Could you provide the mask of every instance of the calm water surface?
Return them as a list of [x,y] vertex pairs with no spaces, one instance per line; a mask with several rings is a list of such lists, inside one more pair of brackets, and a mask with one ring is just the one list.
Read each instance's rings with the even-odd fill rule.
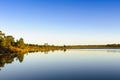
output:
[[120,49],[76,49],[74,50],[67,50],[66,52],[62,51],[58,51],[45,53],[38,52],[34,53],[21,54],[17,55],[0,55],[0,64],[1,68],[0,73],[0,80],[120,80]]

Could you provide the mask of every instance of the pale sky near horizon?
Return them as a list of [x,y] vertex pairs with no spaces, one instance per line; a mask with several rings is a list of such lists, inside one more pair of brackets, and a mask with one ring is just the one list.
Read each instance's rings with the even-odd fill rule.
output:
[[0,0],[0,30],[7,34],[12,35],[17,39],[21,37],[23,37],[26,43],[44,44],[45,43],[61,45],[67,44],[65,45],[72,44],[101,44],[116,43],[120,43],[120,0]]

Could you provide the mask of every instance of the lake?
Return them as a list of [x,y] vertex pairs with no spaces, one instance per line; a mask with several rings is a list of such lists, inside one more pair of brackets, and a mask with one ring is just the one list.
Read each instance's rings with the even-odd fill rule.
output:
[[120,80],[120,49],[70,49],[72,50],[63,51],[45,52],[38,52],[32,53],[20,54],[0,55],[0,76],[0,80]]

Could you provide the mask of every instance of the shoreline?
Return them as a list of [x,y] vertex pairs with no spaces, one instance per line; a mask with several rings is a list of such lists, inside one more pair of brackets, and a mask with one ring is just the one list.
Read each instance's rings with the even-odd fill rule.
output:
[[99,45],[61,45],[63,46],[57,45],[50,45],[47,43],[43,44],[45,45],[32,44],[28,44],[24,43],[24,39],[22,38],[18,39],[20,40],[15,40],[15,38],[13,36],[9,35],[4,35],[6,34],[1,31],[0,32],[0,54],[16,53],[20,53],[35,52],[45,52],[59,50],[63,50],[65,51],[67,49],[120,49],[120,44],[113,44]]
[[68,49],[120,49],[120,46],[113,46],[101,45],[103,46],[99,45],[86,45],[82,46],[84,45],[80,46],[66,46],[68,45],[64,46],[47,46],[41,45],[43,46],[39,45],[37,46],[26,46],[25,48],[11,47],[8,48],[0,47],[0,54],[4,54],[15,53],[22,53],[35,52],[46,52],[53,51],[62,50],[66,51]]

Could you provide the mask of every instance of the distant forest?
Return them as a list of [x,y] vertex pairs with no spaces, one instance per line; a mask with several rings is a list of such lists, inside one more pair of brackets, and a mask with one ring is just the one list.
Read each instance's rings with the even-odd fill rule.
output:
[[28,44],[24,43],[24,39],[22,38],[18,39],[20,40],[15,40],[15,38],[13,36],[9,35],[5,35],[5,32],[4,34],[1,30],[0,33],[0,54],[1,54],[5,53],[3,54],[10,53],[20,53],[33,52],[42,51],[40,52],[45,52],[57,50],[63,50],[65,49],[61,46],[57,46],[51,45],[51,46],[46,43],[44,45],[32,44]]
[[113,49],[118,49],[120,48],[120,44],[113,44],[99,45],[65,45],[61,46],[49,45],[46,43],[44,45],[32,44],[28,44],[24,43],[24,39],[23,38],[19,38],[21,39],[15,41],[15,38],[13,36],[9,35],[5,35],[5,32],[4,34],[1,30],[0,33],[0,54],[13,53],[19,53],[34,52],[38,51],[45,52],[57,50],[63,50],[65,51],[67,49],[111,49],[115,48]]

